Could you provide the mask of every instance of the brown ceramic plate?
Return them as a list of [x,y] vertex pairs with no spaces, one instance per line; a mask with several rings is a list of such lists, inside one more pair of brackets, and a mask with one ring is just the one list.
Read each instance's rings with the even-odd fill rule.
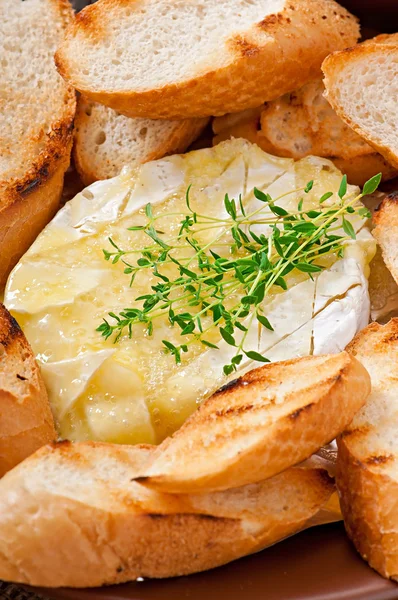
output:
[[[308,530],[258,554],[239,560],[224,567],[193,576],[159,581],[148,581],[92,590],[39,590],[45,597],[60,600],[210,600],[222,598],[226,600],[383,600],[398,599],[398,586],[382,578],[359,557],[345,535],[343,524],[339,523]],[[398,31],[398,0],[340,0],[351,10],[360,17],[365,27],[387,31]],[[91,0],[75,0],[75,8],[81,8]]]

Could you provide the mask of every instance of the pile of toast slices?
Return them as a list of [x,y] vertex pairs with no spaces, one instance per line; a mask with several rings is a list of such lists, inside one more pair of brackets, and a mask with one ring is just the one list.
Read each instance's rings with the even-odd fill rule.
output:
[[[55,442],[56,434],[43,381],[27,340],[4,306],[0,308],[0,473],[5,474],[0,483],[0,579],[36,585],[82,587],[119,583],[141,577],[170,577],[208,569],[259,550],[310,525],[321,511],[339,516],[333,497],[337,485],[347,532],[364,558],[383,576],[398,580],[398,319],[366,327],[343,353],[270,364],[246,374],[205,401],[180,430],[158,446],[124,447],[96,442]],[[245,137],[272,154],[298,159],[313,154],[330,158],[357,185],[380,171],[386,181],[398,175],[398,34],[382,35],[357,45],[360,34],[358,20],[332,0],[100,0],[74,16],[69,0],[0,0],[0,288],[17,262],[58,209],[71,155],[84,184],[116,176],[125,164],[138,164],[185,150],[203,134],[200,144],[213,143],[232,137]],[[391,193],[376,211],[374,233],[393,279],[398,283],[398,197]],[[337,438],[337,465],[320,449]]]
[[322,510],[329,521],[339,519],[338,510],[333,501],[335,463],[315,453],[349,425],[369,396],[371,386],[369,374],[355,357],[345,352],[338,355],[310,357],[266,365],[229,384],[203,403],[175,435],[158,446],[120,446],[95,442],[58,442],[44,447],[5,475],[0,482],[0,578],[42,586],[85,587],[124,582],[141,577],[172,577],[212,568],[268,546],[312,524]]

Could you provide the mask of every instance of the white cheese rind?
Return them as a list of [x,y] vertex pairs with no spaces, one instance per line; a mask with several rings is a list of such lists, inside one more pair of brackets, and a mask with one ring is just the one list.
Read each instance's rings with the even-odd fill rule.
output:
[[185,182],[185,167],[183,159],[179,156],[174,156],[147,163],[142,165],[135,180],[133,189],[131,190],[127,204],[123,212],[123,216],[132,215],[149,203],[155,206],[179,191]]
[[276,362],[286,360],[292,358],[307,356],[311,354],[312,350],[313,320],[311,319],[310,321],[301,326],[301,327],[267,351],[266,355],[270,362]]
[[359,282],[354,284],[357,276],[353,276],[350,285],[348,279],[347,283],[350,287],[344,293],[343,297],[337,298],[325,307],[314,319],[313,348],[314,354],[338,353],[345,349],[358,332],[368,325],[370,316],[370,302],[368,290],[368,284],[358,263],[357,263]]
[[336,262],[331,268],[320,273],[317,279],[316,293],[314,309],[314,315],[324,309],[327,304],[336,297],[343,296],[351,287],[363,285],[364,279],[363,272],[360,264],[353,258],[348,258]]
[[315,288],[315,280],[308,279],[288,290],[284,293],[277,295],[267,307],[265,313],[272,326],[275,331],[271,331],[263,327],[261,329],[260,339],[258,350],[261,354],[268,357],[267,352],[285,337],[295,332],[305,324],[312,319],[314,302]]

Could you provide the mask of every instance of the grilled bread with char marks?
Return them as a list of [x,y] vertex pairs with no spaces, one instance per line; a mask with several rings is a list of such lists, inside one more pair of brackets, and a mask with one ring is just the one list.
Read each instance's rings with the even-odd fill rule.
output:
[[141,577],[168,577],[182,575],[212,568],[261,549],[310,525],[322,507],[326,505],[335,488],[325,463],[316,457],[267,481],[214,494],[173,496],[152,491],[133,481],[154,449],[147,446],[118,446],[113,444],[64,442],[43,448],[4,477],[0,484],[0,579],[48,587],[88,587],[126,582]]
[[398,33],[378,36],[349,49],[333,53],[327,57],[322,66],[325,77],[326,97],[336,112],[350,127],[379,152],[383,155],[390,164],[398,169],[398,127],[396,115],[396,99],[398,92]]
[[57,437],[44,383],[30,347],[19,326],[2,304],[0,304],[0,477],[43,445],[53,441]]
[[73,122],[75,111],[75,91],[57,74],[53,56],[65,29],[72,19],[73,12],[68,0],[0,0],[0,51],[1,59],[0,82],[1,93],[0,104],[0,291],[10,271],[56,212],[62,193],[64,174],[69,165],[73,134]]
[[346,349],[362,363],[370,373],[372,384],[372,392],[364,406],[338,440],[337,482],[341,500],[341,505],[347,532],[364,559],[383,576],[398,580],[398,395],[397,391],[398,371],[398,319],[394,318],[387,324],[383,326],[373,323],[360,333]]
[[191,493],[221,490],[266,479],[307,458],[325,444],[330,442],[352,419],[355,414],[363,405],[370,392],[370,379],[363,365],[344,352],[338,355],[312,356],[270,364],[254,370],[224,387],[201,405],[178,431],[159,446],[138,480],[151,488],[172,493]]
[[355,44],[359,36],[358,23],[352,15],[332,0],[192,0],[185,2],[174,0],[101,0],[78,13],[56,55],[57,65],[62,76],[87,97],[112,108],[127,116],[156,119],[181,119],[219,115],[254,107],[297,88],[318,75],[322,61],[331,52]]

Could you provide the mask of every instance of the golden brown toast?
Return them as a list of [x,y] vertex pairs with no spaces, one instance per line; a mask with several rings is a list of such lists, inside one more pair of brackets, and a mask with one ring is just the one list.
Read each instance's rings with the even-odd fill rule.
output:
[[8,274],[21,256],[56,212],[62,193],[64,174],[69,165],[73,134],[73,122],[75,111],[75,91],[61,79],[55,68],[53,55],[65,29],[72,19],[73,12],[68,0],[12,0],[0,3],[0,53],[2,57],[0,76],[1,97],[0,102],[0,256],[0,290],[4,285]]
[[392,319],[389,323],[383,326],[376,323],[371,324],[354,339],[347,350],[363,364],[370,373],[372,381],[372,392],[364,406],[338,440],[337,481],[341,499],[341,505],[347,531],[361,555],[368,561],[370,565],[384,576],[398,580],[398,399],[397,389],[398,373],[398,319]]
[[331,52],[355,44],[359,36],[358,22],[334,0],[216,0],[181,2],[174,0],[138,0],[131,2],[116,0],[101,0],[78,13],[56,55],[58,68],[63,77],[87,97],[129,116],[156,119],[181,119],[219,115],[251,108],[297,88],[318,75],[322,61]]
[[381,248],[384,260],[394,279],[398,284],[398,254],[397,250],[398,246],[398,192],[394,192],[385,197],[373,216],[373,220],[376,226],[372,232]]
[[53,587],[87,587],[119,583],[134,580],[138,577],[168,577],[187,574],[215,567],[267,546],[311,524],[311,520],[328,501],[335,488],[324,462],[316,457],[267,481],[214,494],[173,496],[152,491],[132,481],[154,449],[142,446],[127,447],[112,444],[63,442],[42,449],[5,476],[0,483],[0,578],[33,585]]
[[363,405],[370,392],[370,379],[362,365],[346,352],[337,355],[313,356],[269,364],[254,370],[227,385],[203,403],[180,429],[157,448],[138,480],[151,488],[172,493],[189,493],[221,490],[266,479],[307,458],[322,446],[332,440],[352,419],[355,414]]
[[186,119],[182,121],[174,121],[128,118],[105,106],[87,101],[80,97],[78,103],[75,124],[75,132],[74,156],[75,164],[84,184],[88,185],[98,180],[106,179],[117,176],[125,165],[131,166],[155,160],[171,154],[184,152],[191,143],[195,141],[207,124],[209,119]]
[[298,89],[256,109],[217,118],[213,121],[214,144],[232,137],[243,137],[255,143],[268,153],[278,156],[299,159],[311,155],[329,158],[347,176],[350,183],[361,186],[378,172],[382,172],[384,181],[395,177],[398,173],[390,164],[340,118],[323,96],[325,89],[322,81],[319,77]]
[[2,304],[0,304],[0,477],[43,445],[56,439],[56,433],[45,387],[37,364],[31,349],[19,326]]
[[326,97],[337,113],[350,127],[379,152],[383,155],[390,164],[398,169],[398,154],[396,104],[398,72],[398,34],[378,36],[355,46],[332,54],[326,58],[322,66],[325,77]]

